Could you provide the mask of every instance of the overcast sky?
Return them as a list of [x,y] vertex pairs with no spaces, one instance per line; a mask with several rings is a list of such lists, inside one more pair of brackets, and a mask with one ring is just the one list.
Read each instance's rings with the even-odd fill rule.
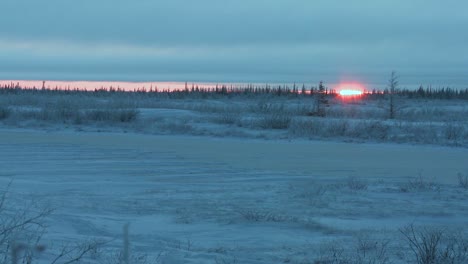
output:
[[468,0],[397,0],[387,1],[361,0],[357,1],[311,0],[77,0],[0,0],[0,79],[118,80],[137,81],[200,81],[233,82],[314,82],[323,79],[326,83],[347,80],[370,82],[385,82],[392,70],[396,70],[403,82],[461,84],[468,84]]

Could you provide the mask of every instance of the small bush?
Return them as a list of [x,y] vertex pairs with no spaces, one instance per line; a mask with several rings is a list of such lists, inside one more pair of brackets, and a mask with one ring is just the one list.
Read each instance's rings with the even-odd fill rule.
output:
[[347,183],[348,188],[354,191],[367,190],[368,186],[369,185],[365,182],[354,177],[349,177]]
[[445,139],[452,141],[457,141],[462,138],[462,137],[464,134],[464,128],[462,125],[458,125],[450,123],[447,123],[444,127],[443,133],[444,132]]
[[419,191],[440,191],[441,186],[433,181],[429,181],[423,178],[422,174],[421,173],[416,177],[414,178],[409,180],[406,184],[401,186],[400,189],[402,192]]
[[316,108],[317,107],[313,104],[308,104],[304,105],[300,105],[295,109],[295,113],[298,115],[303,116],[312,116]]
[[[46,104],[41,110],[37,111],[30,111],[29,114],[32,118],[41,120],[46,121],[53,121],[66,122],[73,121],[79,118],[81,113],[78,106],[62,101],[58,101],[60,102]],[[28,114],[25,115],[28,116]]]
[[351,249],[349,246],[341,245],[335,241],[323,245],[319,252],[320,256],[312,263],[317,264],[387,264],[391,263],[388,251],[390,241],[384,240],[373,239],[366,236],[357,238]]
[[255,113],[265,114],[274,113],[280,113],[285,111],[285,105],[283,104],[277,104],[262,102],[261,102],[252,106],[250,110]]
[[138,116],[139,113],[138,110],[134,109],[129,109],[125,110],[117,110],[118,120],[121,122],[131,122],[136,120]]
[[267,212],[250,209],[248,210],[239,210],[238,213],[246,220],[252,222],[285,222],[289,220],[295,220],[291,217],[275,214],[271,212]]
[[413,224],[400,229],[400,232],[406,240],[411,251],[413,252],[416,263],[421,264],[463,264],[468,263],[468,239],[465,237],[448,233],[443,230],[436,228],[415,228]]
[[9,117],[11,113],[11,110],[8,108],[4,107],[0,107],[0,120],[5,119]]
[[468,174],[464,175],[462,173],[458,173],[458,182],[459,186],[463,188],[468,190]]
[[290,123],[289,130],[290,134],[294,135],[295,136],[303,137],[320,136],[322,132],[321,131],[323,127],[323,123],[321,121],[315,120],[294,120]]
[[5,190],[0,189],[0,259],[5,263],[30,263],[35,252],[38,251],[42,252],[45,248],[40,242],[45,229],[45,218],[51,214],[52,210],[48,208],[43,208],[34,202],[29,203],[23,206],[16,204],[16,201],[8,197],[11,183],[7,185]]
[[348,121],[344,120],[341,120],[337,121],[332,121],[328,123],[327,124],[326,129],[326,133],[322,136],[331,137],[343,137],[347,135],[350,129],[350,126]]
[[343,246],[340,245],[336,243],[329,243],[331,244],[324,245],[320,251],[320,256],[312,263],[315,264],[352,264],[351,260],[352,260],[348,253]]
[[128,263],[137,264],[160,263],[159,262],[158,260],[161,255],[161,254],[157,256],[159,257],[155,259],[151,259],[147,256],[149,255],[138,253],[134,253],[128,256],[128,261],[127,263],[126,257],[122,251],[116,251],[118,252],[113,252],[109,255],[101,259],[101,263],[106,264],[120,264],[120,263],[124,264]]
[[187,123],[179,122],[180,123],[174,122],[171,122],[167,123],[159,124],[157,127],[163,131],[178,134],[189,134],[195,132],[195,128],[191,125]]
[[136,109],[131,109],[103,110],[97,109],[99,110],[90,110],[86,111],[84,115],[84,119],[91,121],[104,122],[120,122],[124,123],[131,122],[136,120],[139,113]]
[[101,121],[106,121],[110,120],[112,115],[112,111],[108,110],[90,110],[85,112],[84,116],[87,120],[96,121],[103,122]]
[[270,114],[264,116],[260,118],[259,123],[259,127],[263,129],[287,129],[289,126],[291,122],[291,117],[285,114]]
[[239,113],[231,112],[225,112],[219,115],[218,115],[214,118],[214,122],[221,124],[226,124],[230,125],[239,124],[241,123],[241,116]]
[[379,121],[374,121],[372,122],[366,122],[361,124],[360,129],[361,127],[360,132],[362,133],[357,134],[361,137],[370,138],[368,139],[384,140],[388,138],[389,130],[390,130],[390,126],[383,123]]

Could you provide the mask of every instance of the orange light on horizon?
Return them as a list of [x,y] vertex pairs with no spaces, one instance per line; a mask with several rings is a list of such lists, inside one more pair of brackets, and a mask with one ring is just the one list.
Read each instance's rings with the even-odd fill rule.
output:
[[358,83],[343,83],[339,85],[338,86],[336,89],[341,97],[347,98],[348,97],[359,97],[363,95],[365,90],[364,86]]
[[340,90],[339,93],[342,96],[359,96],[363,94],[363,91],[358,90],[342,89],[344,90]]

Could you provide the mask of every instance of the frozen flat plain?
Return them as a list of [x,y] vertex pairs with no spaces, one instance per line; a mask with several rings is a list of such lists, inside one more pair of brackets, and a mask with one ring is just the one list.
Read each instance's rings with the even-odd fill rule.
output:
[[[120,249],[123,225],[129,222],[132,252],[158,258],[158,263],[314,263],[328,242],[351,248],[358,237],[364,237],[378,241],[390,240],[388,254],[393,263],[406,263],[411,257],[397,229],[408,224],[445,227],[463,232],[468,231],[468,191],[458,186],[457,173],[468,174],[468,149],[460,148],[382,144],[364,144],[293,140],[250,140],[186,136],[160,136],[125,133],[105,133],[55,132],[3,129],[0,133],[0,186],[5,186],[12,180],[11,196],[39,200],[55,208],[54,212],[48,219],[49,229],[43,241],[48,244],[59,244],[65,241],[78,241],[94,238],[111,241],[102,252],[88,257],[87,261],[104,264],[107,252]],[[45,254],[41,257],[44,261],[50,256]]]

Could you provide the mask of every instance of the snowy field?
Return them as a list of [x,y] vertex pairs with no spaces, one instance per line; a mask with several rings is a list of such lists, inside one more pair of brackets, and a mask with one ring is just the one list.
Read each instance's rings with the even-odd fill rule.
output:
[[[0,189],[5,191],[11,182],[1,213],[5,216],[19,214],[23,209],[29,213],[51,208],[52,212],[40,219],[46,227],[41,239],[36,241],[38,234],[17,236],[27,243],[46,245],[45,252],[34,256],[35,263],[49,263],[65,249],[74,249],[55,263],[65,263],[86,250],[79,263],[120,263],[124,237],[123,226],[129,222],[130,263],[357,263],[418,263],[408,239],[413,234],[417,243],[430,235],[442,234],[435,250],[437,254],[446,252],[459,263],[468,263],[468,187],[463,184],[468,174],[468,148],[442,146],[375,143],[351,143],[297,139],[270,140],[192,136],[147,135],[141,133],[79,132],[75,129],[35,129],[11,128],[11,124],[0,130]],[[154,115],[153,110],[141,110],[141,116]],[[2,253],[6,250],[5,240],[0,242]],[[188,110],[173,111],[186,116]]]
[[[314,140],[357,142],[376,142],[468,147],[468,100],[454,99],[421,99],[399,96],[394,99],[394,119],[389,119],[389,99],[385,96],[381,95],[359,99],[344,99],[330,95],[327,104],[318,104],[316,96],[292,94],[279,96],[272,94],[241,94],[227,95],[212,93],[129,93],[98,92],[94,93],[55,91],[31,91],[1,90],[0,103],[0,127],[13,128],[38,129],[51,131],[58,130],[101,132],[129,132],[159,135],[188,135],[227,138]],[[323,113],[317,115],[319,107]]]
[[[13,263],[11,252],[19,252],[20,263],[63,263],[128,263],[140,264],[153,263],[265,263],[372,264],[402,263],[439,264],[467,264],[468,259],[468,105],[464,99],[417,99],[401,96],[395,98],[395,117],[389,119],[389,99],[383,96],[344,100],[330,95],[328,103],[319,105],[315,96],[292,94],[287,95],[192,93],[125,93],[4,90],[0,101],[0,263]],[[123,228],[129,223],[128,236]]]

